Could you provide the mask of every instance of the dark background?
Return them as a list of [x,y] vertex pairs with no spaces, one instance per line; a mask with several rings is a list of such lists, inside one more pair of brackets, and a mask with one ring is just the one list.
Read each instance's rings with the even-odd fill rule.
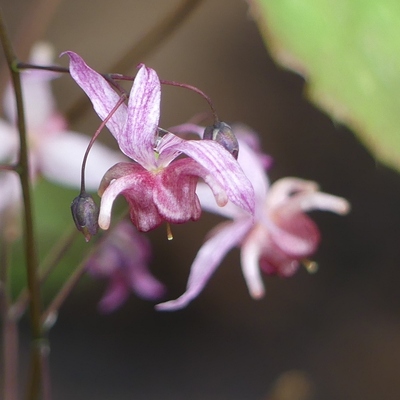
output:
[[[237,250],[231,252],[204,291],[187,309],[172,313],[154,312],[153,305],[132,297],[122,309],[108,316],[99,315],[95,308],[104,286],[92,281],[76,290],[62,309],[57,323],[50,333],[53,392],[55,400],[112,399],[200,399],[265,400],[277,378],[286,371],[301,370],[315,389],[314,399],[334,400],[339,399],[354,400],[399,399],[400,335],[399,300],[400,180],[397,174],[376,162],[349,130],[336,123],[305,100],[303,78],[277,67],[267,54],[245,0],[204,0],[178,30],[144,61],[163,78],[194,84],[211,96],[221,118],[228,122],[242,121],[260,133],[265,151],[274,157],[275,163],[270,175],[272,180],[289,175],[318,181],[324,191],[345,197],[352,203],[352,213],[345,217],[320,213],[312,214],[322,232],[323,241],[315,258],[321,269],[313,276],[302,269],[291,279],[266,278],[267,296],[259,302],[250,299],[241,274]],[[54,44],[57,54],[66,50],[75,50],[95,69],[108,73],[108,67],[179,2],[154,0],[69,0],[60,3],[43,37]],[[169,286],[171,299],[183,292],[190,265],[206,233],[218,220],[204,213],[201,222],[174,227],[174,240],[167,243],[165,230],[161,228],[149,234],[154,246],[153,272]],[[164,88],[161,125],[166,127],[182,122],[207,109],[206,104],[194,94],[177,88]],[[54,83],[61,110],[66,112],[80,95],[78,87],[65,76]],[[12,33],[16,34],[24,13],[35,2],[1,0]],[[90,111],[71,123],[73,128],[90,134],[98,127],[98,117]],[[23,351],[27,351],[25,324],[21,324]],[[279,400],[301,399],[294,394]]]

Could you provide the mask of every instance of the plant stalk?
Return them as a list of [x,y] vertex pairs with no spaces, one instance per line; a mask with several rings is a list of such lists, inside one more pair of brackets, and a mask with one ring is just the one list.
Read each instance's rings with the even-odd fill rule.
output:
[[20,145],[19,159],[17,165],[16,170],[19,175],[22,189],[24,216],[23,221],[24,243],[24,247],[27,275],[27,283],[30,294],[30,318],[32,342],[31,358],[32,362],[31,378],[28,390],[28,400],[39,400],[42,375],[41,366],[41,350],[40,348],[42,340],[41,311],[41,301],[40,288],[38,276],[38,261],[36,250],[33,210],[28,154],[28,148],[23,103],[21,81],[19,72],[15,67],[18,61],[14,53],[12,45],[8,35],[4,20],[3,13],[0,7],[0,39],[7,62],[13,84],[15,96],[17,113],[17,125],[19,133]]

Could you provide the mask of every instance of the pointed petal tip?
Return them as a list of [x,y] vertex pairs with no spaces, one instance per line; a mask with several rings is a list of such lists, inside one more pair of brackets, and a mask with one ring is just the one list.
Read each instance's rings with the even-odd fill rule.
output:
[[99,227],[103,230],[108,230],[110,226],[110,216],[108,215],[100,214],[98,219],[98,223]]
[[341,215],[345,215],[349,213],[351,210],[351,205],[346,199],[342,198],[338,198],[338,202],[336,212]]
[[250,291],[250,296],[255,300],[261,300],[265,295],[265,290],[263,289],[260,289],[256,290]]
[[65,55],[68,55],[70,58],[76,56],[81,57],[78,54],[72,51],[68,50],[66,50],[59,54],[59,57],[61,57]]
[[158,311],[164,311],[169,312],[178,310],[183,308],[186,306],[186,302],[182,303],[182,305],[178,298],[177,300],[173,300],[157,304],[156,306],[155,304],[155,309]]

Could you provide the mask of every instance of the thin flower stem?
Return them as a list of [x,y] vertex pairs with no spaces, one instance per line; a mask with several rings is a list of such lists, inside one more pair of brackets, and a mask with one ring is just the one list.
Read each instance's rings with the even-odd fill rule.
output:
[[41,364],[40,360],[41,354],[39,345],[42,338],[42,328],[40,320],[41,312],[41,303],[40,288],[38,278],[38,260],[36,251],[30,180],[28,156],[28,151],[22,95],[21,83],[19,72],[15,68],[17,60],[7,33],[1,8],[0,9],[0,38],[13,83],[16,102],[17,116],[17,123],[20,141],[20,151],[17,169],[20,177],[24,208],[24,223],[25,255],[27,274],[28,287],[30,292],[30,310],[31,332],[33,345],[31,354],[33,370],[32,371],[32,377],[28,391],[28,398],[31,400],[39,399],[40,394]]
[[85,169],[88,156],[91,149],[95,141],[104,127],[117,110],[124,102],[127,98],[126,94],[122,94],[119,100],[113,108],[108,115],[102,122],[91,139],[89,144],[85,152],[83,159],[81,171],[81,194],[85,193]]
[[[65,254],[79,233],[72,224],[71,228],[66,231],[64,235],[60,238],[56,244],[52,246],[51,250],[41,264],[39,269],[40,273],[39,281],[41,285],[43,284]],[[29,291],[25,289],[21,291],[21,292],[15,302],[10,308],[9,312],[12,317],[18,320],[22,316],[26,309],[29,299]]]
[[42,70],[54,72],[65,73],[69,73],[69,68],[56,65],[45,66],[39,65],[23,62],[19,62],[15,65],[18,70],[31,69]]
[[[165,41],[177,30],[203,0],[183,0],[176,8],[163,19],[136,43],[131,47],[123,57],[114,64],[107,70],[114,71],[126,71],[136,65],[147,57]],[[88,108],[90,103],[86,101],[86,97],[80,97],[66,113],[67,118],[70,122],[78,120],[84,114]]]
[[193,91],[203,97],[207,102],[212,112],[214,118],[214,122],[216,125],[219,121],[219,119],[216,111],[210,97],[208,96],[202,91],[196,87],[188,84],[176,82],[174,81],[160,80],[160,83],[166,85],[174,86],[188,89],[189,90]]
[[3,323],[3,346],[4,368],[4,384],[3,388],[4,392],[4,400],[18,400],[18,357],[19,349],[18,330],[17,321],[9,316],[5,316]]
[[10,254],[10,249],[11,243],[4,235],[0,243],[0,291],[0,305],[2,321],[3,371],[4,371],[3,380],[4,400],[18,400],[18,333],[17,320],[12,317],[9,312],[10,308],[9,278]]
[[66,299],[70,294],[77,284],[85,271],[86,264],[88,257],[93,253],[90,251],[87,256],[78,266],[61,289],[57,294],[51,303],[44,312],[41,319],[41,323],[44,328],[50,328],[52,324],[52,321],[55,321],[57,314],[59,309]]

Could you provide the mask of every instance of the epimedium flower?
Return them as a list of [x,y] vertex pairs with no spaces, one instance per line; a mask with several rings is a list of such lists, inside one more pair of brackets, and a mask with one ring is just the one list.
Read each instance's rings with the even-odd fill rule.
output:
[[270,165],[271,160],[261,152],[256,136],[248,130],[241,127],[237,133],[240,146],[239,161],[245,173],[249,176],[255,191],[256,204],[254,220],[233,204],[229,203],[224,207],[217,207],[210,200],[209,190],[202,184],[198,185],[197,192],[203,208],[231,219],[218,225],[210,232],[192,264],[185,293],[178,298],[155,306],[159,310],[174,310],[184,307],[199,294],[226,254],[235,246],[239,246],[241,250],[241,266],[250,294],[254,298],[262,298],[265,292],[261,272],[286,277],[293,275],[299,267],[300,263],[316,252],[320,239],[319,229],[306,212],[313,210],[324,210],[344,215],[350,210],[349,203],[343,198],[321,192],[315,182],[289,177],[283,178],[270,185],[264,168]]
[[[40,174],[50,181],[66,186],[79,188],[80,184],[82,158],[90,140],[88,136],[69,130],[65,119],[57,110],[51,87],[51,81],[60,75],[53,72],[37,70],[26,70],[21,73],[21,79],[29,149],[30,173],[34,182]],[[12,87],[10,83],[5,91],[3,100],[5,119],[0,119],[0,164],[12,164],[18,160],[19,142],[16,126],[16,118],[15,101]],[[124,160],[120,153],[112,150],[103,145],[96,143],[90,155],[86,170],[86,188],[90,191],[96,190],[102,177],[107,169],[117,162]],[[19,203],[20,195],[20,185],[16,172],[3,170],[0,174],[0,180],[2,187],[0,194],[0,213]],[[53,55],[51,46],[46,43],[38,43],[32,48],[30,63],[40,65],[48,65],[52,63]]]
[[101,242],[98,249],[89,259],[86,266],[86,270],[93,278],[105,279],[109,280],[108,286],[98,306],[100,311],[105,312],[112,312],[121,306],[133,291],[137,296],[146,300],[159,300],[165,293],[165,287],[149,271],[148,266],[151,256],[151,251],[150,244],[146,237],[138,232],[131,223],[125,220],[121,220]]
[[[254,210],[254,193],[250,182],[233,156],[218,143],[212,140],[185,140],[169,132],[159,130],[161,87],[159,78],[154,70],[141,64],[131,89],[128,104],[123,103],[110,118],[110,112],[120,100],[120,96],[101,75],[89,67],[80,56],[68,50],[71,76],[86,93],[92,102],[95,110],[102,120],[109,117],[106,125],[117,141],[122,152],[134,161],[114,165],[105,175],[99,189],[99,193],[102,197],[100,206],[99,225],[102,229],[109,229],[112,205],[116,197],[121,193],[126,199],[130,208],[130,218],[139,231],[149,231],[164,222],[181,223],[200,218],[201,207],[195,191],[199,177],[209,186],[218,205],[223,206],[229,201],[241,208],[244,213],[251,215]],[[183,153],[186,157],[177,159]]]

